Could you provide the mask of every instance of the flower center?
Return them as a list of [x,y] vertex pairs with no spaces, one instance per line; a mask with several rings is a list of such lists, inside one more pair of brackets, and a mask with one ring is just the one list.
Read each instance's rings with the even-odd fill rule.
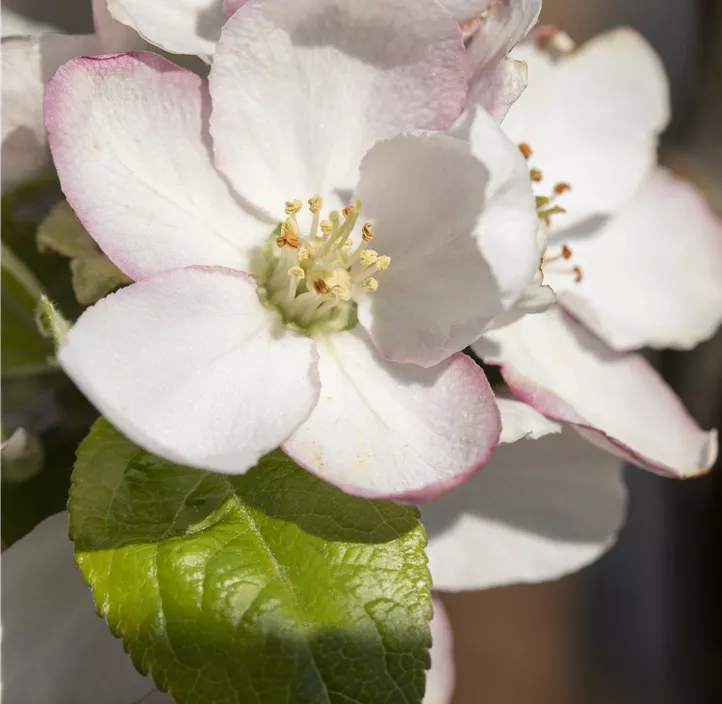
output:
[[[274,232],[275,237],[266,249],[265,271],[259,278],[259,295],[263,302],[279,311],[285,323],[307,334],[344,330],[355,325],[356,301],[360,295],[375,291],[379,284],[374,274],[389,267],[391,257],[380,255],[368,246],[374,235],[371,222],[365,222],[357,228],[361,212],[361,202],[329,214],[327,220],[321,217],[323,202],[319,195],[314,195],[308,201],[311,219],[308,231],[303,233],[297,217],[304,207],[300,200],[287,201],[285,205],[286,220]],[[359,238],[356,247],[352,235]]]

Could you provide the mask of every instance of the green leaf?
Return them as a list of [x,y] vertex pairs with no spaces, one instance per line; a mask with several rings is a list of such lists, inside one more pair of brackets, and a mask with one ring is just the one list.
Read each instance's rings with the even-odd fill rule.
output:
[[100,250],[97,245],[87,232],[65,199],[56,203],[48,215],[40,224],[37,231],[37,242],[40,252],[56,252],[70,258],[96,256]]
[[2,373],[23,373],[36,371],[45,369],[53,352],[52,345],[40,333],[36,324],[35,311],[42,295],[42,287],[30,270],[18,259],[10,248],[2,243],[2,290],[1,294],[2,324]]
[[179,704],[324,704],[409,704],[422,702],[430,636],[427,622],[431,615],[430,582],[424,550],[426,539],[414,507],[350,497],[299,468],[279,450],[269,454],[244,476],[221,475],[178,466],[143,451],[101,419],[80,447],[69,502],[71,534],[76,543],[76,559],[93,590],[97,606],[142,672],[151,672],[160,688],[169,690]]

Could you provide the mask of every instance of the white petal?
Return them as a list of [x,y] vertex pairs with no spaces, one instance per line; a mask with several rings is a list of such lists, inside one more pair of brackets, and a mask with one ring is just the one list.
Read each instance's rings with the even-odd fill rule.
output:
[[669,120],[669,101],[667,80],[659,57],[640,35],[629,29],[619,29],[597,37],[555,63],[529,40],[512,53],[514,57],[526,60],[529,68],[529,87],[509,112],[503,124],[504,131],[517,143],[527,142],[533,150],[531,164],[543,172],[540,194],[546,184],[550,190],[556,182],[566,182],[573,188],[558,201],[568,214],[554,216],[553,223],[556,227],[567,227],[595,214],[612,212],[629,198],[652,172],[656,163],[658,136]]
[[319,368],[322,386],[318,404],[309,418],[291,437],[283,448],[294,460],[322,478],[352,494],[414,501],[430,499],[457,486],[483,465],[497,444],[500,431],[500,420],[491,390],[481,368],[466,355],[458,354],[432,368],[395,364],[381,359],[361,328],[335,334],[319,342]]
[[85,312],[71,330],[57,357],[66,372],[113,425],[147,450],[182,464],[229,473],[242,473],[254,465],[262,455],[279,446],[309,414],[317,401],[319,385],[313,341],[276,326],[270,312],[259,303],[254,284],[243,273],[220,269],[190,268],[163,273],[112,294]]
[[477,230],[483,255],[489,263],[502,295],[502,302],[508,310],[523,296],[527,296],[529,284],[536,280],[544,240],[539,237],[539,222],[526,162],[517,149],[499,129],[495,122],[480,108],[471,108],[458,122],[453,131],[455,137],[468,140],[472,154],[489,170],[489,179],[486,186],[484,207]]
[[561,432],[561,426],[557,423],[551,421],[536,411],[529,405],[517,400],[497,396],[496,401],[501,416],[502,428],[500,443],[513,443],[523,439],[538,439],[547,435]]
[[517,397],[548,417],[577,426],[590,440],[628,460],[660,474],[673,477],[689,477],[709,471],[717,455],[716,430],[708,433],[701,430],[689,415],[680,401],[650,365],[639,355],[615,352],[561,310],[558,305],[543,313],[528,315],[511,325],[488,333],[473,349],[487,362],[501,364],[504,379]]
[[427,674],[426,687],[423,704],[451,704],[455,681],[455,670],[453,654],[453,635],[450,624],[441,599],[433,596],[433,604],[434,614],[430,624],[432,640],[432,646],[430,650],[431,667]]
[[210,74],[214,108],[211,123],[217,162],[243,196],[270,212],[281,213],[284,201],[320,193],[327,201],[355,188],[360,159],[376,140],[417,128],[447,128],[460,112],[466,90],[463,43],[457,23],[433,0],[415,0],[412,12],[405,0],[295,0],[249,0],[226,22]]
[[113,636],[105,622],[96,614],[90,590],[86,587],[73,557],[73,547],[68,537],[68,517],[65,511],[45,520],[30,533],[6,550],[2,555],[3,643],[2,684],[3,701],[7,704],[100,704],[133,704],[156,688],[151,679],[141,676],[134,668],[120,641]]
[[511,105],[516,101],[526,86],[527,78],[526,66],[521,62],[508,59],[507,54],[531,29],[536,24],[541,8],[541,0],[509,0],[491,4],[488,10],[480,20],[477,28],[468,44],[468,52],[471,75],[468,102],[479,104],[498,119],[502,119]]
[[81,58],[65,64],[49,84],[45,101],[46,123],[53,155],[65,195],[86,228],[110,259],[127,275],[136,280],[164,270],[193,265],[216,265],[247,269],[250,247],[261,247],[274,225],[264,222],[239,205],[212,163],[206,126],[210,106],[207,84],[191,72],[180,68],[153,54],[143,52],[97,58]]
[[[108,8],[108,0],[92,0],[92,6],[95,31],[102,48],[102,53],[112,53],[147,48],[146,42],[140,37],[136,31],[114,19]],[[157,2],[149,4],[158,6],[171,4]]]
[[222,10],[222,0],[107,0],[108,10],[117,21],[132,28],[150,43],[172,53],[197,55],[207,59],[213,55],[220,32],[226,18]]
[[488,588],[521,582],[536,582],[559,578],[594,561],[612,545],[624,520],[626,501],[620,461],[590,445],[568,429],[562,435],[550,435],[538,440],[525,440],[500,447],[488,465],[460,489],[422,507],[422,521],[430,538],[427,551],[435,589],[451,591]]
[[722,223],[696,190],[665,169],[659,167],[651,180],[614,217],[574,228],[558,235],[573,251],[573,263],[581,268],[583,279],[576,285],[573,277],[546,273],[545,280],[559,295],[560,302],[616,349],[633,349],[646,346],[688,349],[713,335],[722,320]]
[[43,115],[43,95],[46,83],[60,65],[72,57],[86,53],[95,53],[99,50],[95,36],[70,36],[55,34],[45,34],[29,37],[10,37],[2,40],[2,185],[3,189],[32,178],[49,160]]
[[[364,218],[369,218],[374,224],[373,249],[391,257],[391,267],[378,274],[379,289],[359,299],[359,320],[370,333],[383,356],[393,360],[431,366],[464,348],[478,338],[492,318],[504,310],[500,291],[480,247],[486,210],[495,207],[495,195],[486,165],[470,151],[468,143],[439,134],[398,137],[376,144],[364,158],[356,197],[361,200]],[[523,218],[523,210],[519,209],[517,221]]]

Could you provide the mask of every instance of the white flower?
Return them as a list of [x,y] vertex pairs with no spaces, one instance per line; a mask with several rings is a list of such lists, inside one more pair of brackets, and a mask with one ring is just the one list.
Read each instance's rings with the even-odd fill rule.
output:
[[[243,472],[279,444],[300,464],[354,494],[421,499],[449,490],[482,465],[496,444],[500,428],[497,407],[482,371],[459,351],[479,336],[493,317],[509,308],[534,276],[539,256],[535,207],[524,160],[488,115],[476,108],[462,138],[440,133],[398,134],[419,128],[449,126],[465,101],[464,50],[456,23],[435,1],[417,0],[410,16],[403,0],[363,2],[250,0],[227,22],[216,49],[209,84],[156,56],[145,53],[70,61],[58,71],[46,93],[46,123],[56,166],[68,201],[109,258],[136,283],[102,301],[82,316],[57,356],[64,368],[109,420],[140,445],[171,460],[224,472]],[[209,152],[208,116],[215,154]]]
[[[10,704],[68,704],[173,704],[171,696],[157,691],[151,678],[140,675],[123,649],[121,641],[113,636],[103,619],[97,616],[92,597],[73,558],[73,545],[68,539],[68,515],[64,512],[49,517],[2,554],[3,628],[3,661],[2,686],[3,702]],[[454,676],[450,629],[440,601],[434,598],[434,617],[430,623],[433,641],[432,654],[434,666],[427,675],[425,704],[448,704],[451,700]]]
[[641,37],[630,30],[617,30],[594,40],[571,54],[541,50],[530,40],[516,50],[530,65],[530,86],[506,118],[503,128],[515,141],[530,145],[530,162],[542,196],[539,206],[549,214],[549,244],[542,263],[545,281],[557,292],[559,305],[487,333],[474,348],[486,361],[501,365],[504,378],[516,396],[550,418],[572,424],[591,441],[636,464],[671,477],[689,477],[708,471],[717,456],[716,432],[703,432],[647,361],[628,350],[644,346],[690,347],[714,333],[722,318],[722,227],[698,194],[655,164],[657,139],[669,116],[667,83],[659,59]]
[[[43,95],[46,83],[61,64],[73,57],[136,49],[146,45],[136,33],[111,18],[103,0],[92,0],[96,32],[92,35],[65,35],[53,33],[52,28],[31,23],[10,15],[10,22],[5,21],[7,11],[3,7],[2,79],[2,185],[4,189],[32,178],[48,163],[49,159],[43,116]],[[24,32],[33,32],[27,36],[19,36]]]

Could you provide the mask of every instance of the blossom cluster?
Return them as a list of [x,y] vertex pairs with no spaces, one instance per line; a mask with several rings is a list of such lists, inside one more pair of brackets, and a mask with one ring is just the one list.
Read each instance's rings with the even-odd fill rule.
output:
[[[131,282],[88,308],[65,335],[56,357],[65,372],[109,422],[142,448],[179,464],[227,474],[243,474],[276,447],[313,474],[354,496],[420,503],[435,589],[452,591],[551,579],[588,564],[611,545],[624,519],[625,494],[620,471],[624,461],[668,477],[687,478],[708,472],[717,457],[716,432],[702,430],[640,351],[644,347],[688,349],[713,335],[722,320],[722,227],[697,191],[657,163],[658,139],[670,119],[668,85],[659,59],[644,39],[628,28],[612,31],[578,47],[557,29],[537,26],[541,0],[93,0],[97,32],[90,37],[44,33],[3,39],[3,188],[28,180],[52,157],[66,200],[103,253]],[[16,588],[18,602],[37,576],[21,562],[53,541],[59,571],[75,569],[66,551],[61,514],[8,552],[25,581]],[[444,613],[436,614],[435,660],[425,702],[447,702],[453,685]],[[115,680],[93,685],[126,689],[128,703],[154,688],[128,665]],[[48,609],[65,610],[84,588],[75,572]],[[94,623],[98,658],[124,659],[119,645]],[[40,688],[26,657],[10,686]],[[167,58],[171,54],[198,57],[201,71],[184,68]],[[71,668],[53,676],[76,692],[79,675]],[[75,621],[55,644],[92,625]],[[40,690],[25,690],[24,701],[41,701]],[[486,374],[496,367],[501,379],[491,384]]]

